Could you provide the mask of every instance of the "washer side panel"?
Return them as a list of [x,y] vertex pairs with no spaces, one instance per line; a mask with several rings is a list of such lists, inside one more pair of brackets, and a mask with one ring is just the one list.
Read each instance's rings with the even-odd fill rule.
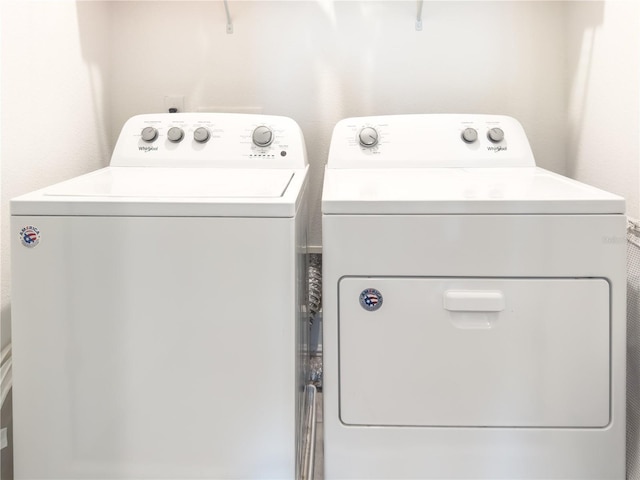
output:
[[[17,479],[90,478],[290,478],[295,474],[296,349],[295,227],[293,219],[77,217],[12,217],[15,468]],[[24,225],[36,225],[42,235],[36,248],[23,247],[18,233]]]

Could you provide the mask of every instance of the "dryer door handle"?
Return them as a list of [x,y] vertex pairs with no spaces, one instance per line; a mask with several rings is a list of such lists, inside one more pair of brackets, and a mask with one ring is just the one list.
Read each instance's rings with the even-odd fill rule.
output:
[[504,295],[501,291],[491,290],[449,290],[444,293],[443,301],[445,310],[454,312],[498,312],[505,310],[505,302]]

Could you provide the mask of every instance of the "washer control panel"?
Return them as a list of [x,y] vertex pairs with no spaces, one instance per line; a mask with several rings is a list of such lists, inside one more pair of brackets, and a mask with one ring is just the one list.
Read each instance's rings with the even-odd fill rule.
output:
[[119,137],[111,159],[111,166],[140,166],[177,167],[202,166],[237,168],[304,168],[307,164],[304,141],[300,128],[291,118],[277,116],[216,113],[167,113],[140,115],[133,117],[126,122]]
[[418,114],[351,118],[340,121],[334,129],[328,163],[329,168],[448,167],[502,167],[535,166],[535,161],[524,130],[519,122],[511,117],[498,115]]

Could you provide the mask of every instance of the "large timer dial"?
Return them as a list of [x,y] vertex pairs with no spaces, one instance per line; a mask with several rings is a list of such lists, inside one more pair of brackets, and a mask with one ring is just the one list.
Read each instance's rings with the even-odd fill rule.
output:
[[252,140],[255,145],[259,147],[266,147],[270,145],[274,140],[274,136],[272,131],[269,127],[265,126],[259,126],[254,129],[252,136]]
[[360,130],[358,137],[359,143],[364,147],[369,147],[367,148],[373,147],[378,144],[379,135],[376,129],[372,127],[365,127]]

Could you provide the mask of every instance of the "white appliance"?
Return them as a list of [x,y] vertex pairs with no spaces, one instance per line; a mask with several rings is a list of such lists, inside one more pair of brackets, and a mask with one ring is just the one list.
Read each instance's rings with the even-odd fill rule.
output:
[[306,296],[305,279],[307,161],[303,138],[297,123],[285,117],[229,114],[188,113],[134,116],[124,125],[109,167],[12,200],[12,310],[14,378],[15,479],[72,479],[205,478],[210,479],[295,478],[301,413],[306,375],[308,326],[303,310]]
[[324,377],[325,474],[327,479],[625,479],[625,220],[624,199],[536,167],[525,133],[514,118],[489,115],[408,115],[345,119],[336,125],[333,135],[323,189]]

